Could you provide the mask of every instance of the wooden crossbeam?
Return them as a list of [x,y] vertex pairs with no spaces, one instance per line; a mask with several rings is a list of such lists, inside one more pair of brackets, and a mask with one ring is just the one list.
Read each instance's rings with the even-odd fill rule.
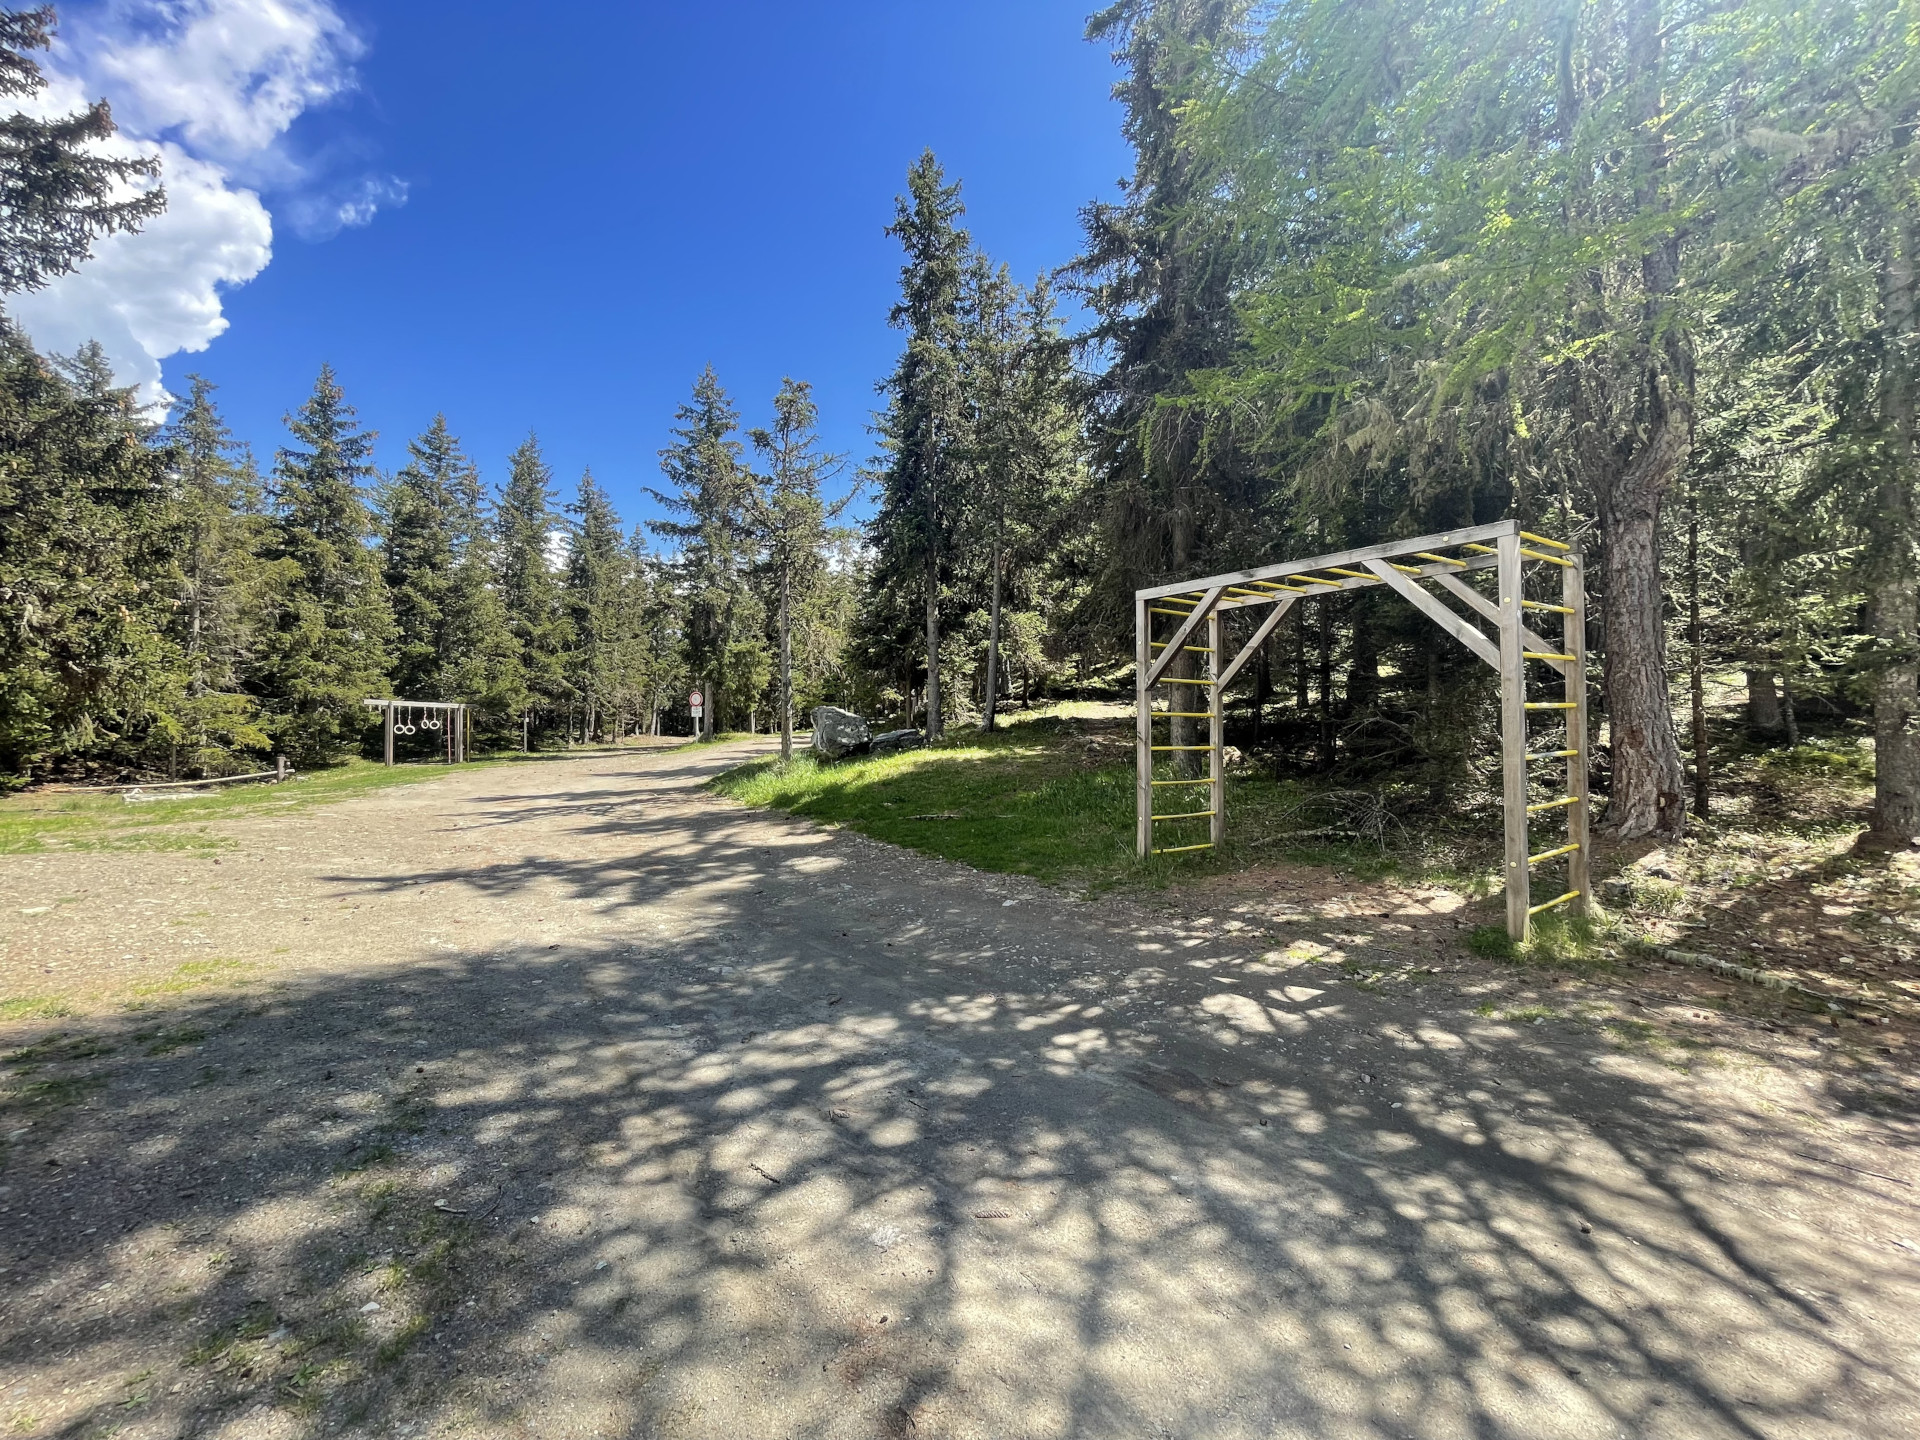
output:
[[1478,657],[1498,672],[1500,666],[1500,657],[1496,644],[1481,631],[1382,560],[1368,560],[1365,564],[1381,579],[1462,643]]

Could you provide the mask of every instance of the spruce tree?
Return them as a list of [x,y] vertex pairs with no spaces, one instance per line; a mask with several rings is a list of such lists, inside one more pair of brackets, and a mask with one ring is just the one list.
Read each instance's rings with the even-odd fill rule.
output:
[[273,522],[267,548],[276,580],[271,620],[254,683],[269,714],[269,727],[291,759],[309,765],[332,763],[356,746],[370,720],[361,700],[391,693],[386,671],[393,626],[363,487],[372,476],[373,432],[360,430],[330,367],[323,366],[308,401],[285,421],[295,443],[277,452],[271,494]]
[[257,703],[243,691],[243,676],[253,650],[263,576],[258,554],[265,535],[260,482],[250,454],[234,441],[213,399],[215,385],[200,375],[189,375],[189,396],[164,433],[173,468],[179,599],[172,615],[171,635],[181,657],[184,694],[178,707],[185,762],[196,770],[248,762],[270,745],[270,738],[260,726]]
[[567,507],[571,518],[568,559],[562,595],[570,646],[566,659],[566,677],[583,710],[582,733],[586,740],[598,734],[617,705],[621,687],[626,619],[624,596],[626,550],[620,522],[606,494],[588,470],[582,476],[575,501]]
[[821,495],[821,482],[836,462],[818,447],[818,412],[808,383],[786,378],[775,398],[773,425],[750,432],[751,441],[767,466],[751,509],[754,534],[774,596],[776,655],[774,710],[781,737],[782,760],[791,759],[793,708],[793,627],[796,610],[805,603],[823,567],[829,519],[845,506],[845,499],[830,512]]
[[560,527],[550,472],[535,436],[531,434],[509,457],[509,475],[494,512],[491,534],[493,589],[500,600],[518,674],[518,693],[503,698],[503,704],[515,705],[523,744],[529,742],[538,715],[550,718],[568,689],[563,670],[564,625],[559,606],[559,584],[553,568],[553,538]]
[[[678,520],[648,521],[650,530],[677,545],[675,570],[686,608],[686,663],[692,682],[704,687],[706,703],[703,729],[710,736],[721,728],[723,706],[730,716],[752,703],[755,656],[751,621],[757,613],[746,592],[746,569],[751,558],[750,507],[753,481],[741,458],[737,413],[710,366],[696,380],[691,399],[677,408],[673,443],[660,452],[661,471],[674,486],[672,493],[650,490],[649,494]],[[748,674],[732,675],[736,663],[745,663]]]
[[896,198],[896,219],[886,232],[899,240],[908,257],[900,276],[901,297],[890,313],[890,324],[907,332],[907,344],[882,390],[887,404],[878,426],[885,454],[879,508],[868,529],[879,558],[877,582],[919,595],[924,618],[927,734],[938,740],[943,721],[940,664],[942,588],[948,573],[961,505],[961,460],[967,439],[961,356],[961,303],[970,240],[954,223],[964,212],[957,183],[950,186],[930,149],[910,167],[907,196]]

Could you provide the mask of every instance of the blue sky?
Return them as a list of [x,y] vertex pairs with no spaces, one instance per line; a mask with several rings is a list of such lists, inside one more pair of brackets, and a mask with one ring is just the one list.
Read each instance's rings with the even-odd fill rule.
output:
[[[331,362],[390,466],[439,409],[492,480],[528,429],[537,430],[563,488],[589,463],[629,520],[644,517],[671,416],[703,364],[712,363],[752,424],[785,374],[813,381],[830,446],[866,459],[875,388],[900,344],[886,324],[900,253],[883,233],[909,162],[928,145],[962,184],[974,239],[1025,280],[1075,253],[1080,205],[1112,194],[1127,165],[1106,50],[1082,39],[1087,4],[1044,0],[844,0],[831,4],[594,4],[550,7],[432,0],[377,6],[338,0],[185,0],[164,11],[148,0],[102,0],[63,8],[66,43],[54,59],[79,91],[106,93],[135,139],[168,145],[178,215],[23,311],[35,339],[58,344],[86,327],[131,329],[109,349],[158,351],[227,323],[202,351],[161,358],[165,386],[179,392],[190,370],[210,377],[233,428],[267,460],[321,361]],[[271,260],[245,194],[271,217]]]

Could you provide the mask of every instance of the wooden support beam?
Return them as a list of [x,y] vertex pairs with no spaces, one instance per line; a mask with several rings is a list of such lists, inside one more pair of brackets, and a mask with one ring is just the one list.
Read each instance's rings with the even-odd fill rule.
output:
[[[1136,805],[1137,809],[1136,844],[1139,858],[1146,859],[1153,848],[1152,821],[1152,718],[1150,708],[1150,691],[1147,679],[1152,653],[1149,642],[1151,619],[1146,599],[1136,599]],[[1181,652],[1170,648],[1163,653],[1174,655]]]
[[1224,690],[1253,656],[1299,597],[1287,596],[1279,599],[1271,612],[1221,675],[1218,689]]
[[1460,641],[1479,658],[1497,670],[1501,668],[1501,656],[1497,647],[1486,635],[1385,562],[1371,560],[1364,563],[1384,582],[1450,634]]
[[1204,588],[1246,584],[1258,580],[1282,580],[1335,566],[1356,566],[1372,559],[1391,559],[1420,552],[1462,548],[1475,542],[1518,536],[1517,522],[1510,520],[1411,539],[1380,544],[1303,560],[1141,590],[1136,595],[1149,599],[1176,596]]
[[1223,644],[1222,620],[1218,610],[1213,610],[1209,616],[1209,678],[1214,681],[1209,690],[1211,718],[1210,723],[1210,792],[1211,801],[1210,840],[1216,847],[1224,842],[1225,814],[1224,735],[1223,701],[1225,686],[1220,677],[1220,656]]
[[1498,613],[1504,832],[1504,877],[1507,925],[1510,937],[1517,943],[1527,940],[1530,926],[1530,877],[1528,865],[1528,748],[1523,627],[1521,620],[1522,583],[1521,546],[1517,530],[1497,540]]
[[1225,588],[1223,585],[1209,588],[1199,606],[1188,615],[1171,640],[1167,642],[1158,659],[1151,661],[1150,667],[1144,671],[1148,688],[1157,683],[1178,657],[1183,647],[1201,623],[1213,614]]
[[[1466,601],[1477,613],[1497,625],[1499,621],[1499,607],[1472,587],[1452,574],[1437,573],[1430,576],[1451,593]],[[1526,647],[1541,651],[1551,651],[1553,646],[1525,624],[1523,615],[1522,638]]]
[[1566,717],[1567,767],[1567,793],[1579,801],[1568,809],[1568,839],[1579,847],[1569,855],[1568,866],[1569,890],[1580,892],[1572,903],[1572,913],[1583,916],[1591,914],[1590,831],[1590,801],[1588,768],[1587,667],[1584,568],[1580,554],[1570,551],[1570,566],[1563,571],[1563,649],[1575,658],[1564,667],[1566,698],[1575,704]]

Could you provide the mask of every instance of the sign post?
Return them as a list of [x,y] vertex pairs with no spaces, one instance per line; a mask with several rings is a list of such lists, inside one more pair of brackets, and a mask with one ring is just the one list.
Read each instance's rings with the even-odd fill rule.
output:
[[695,725],[696,739],[704,735],[703,720],[704,701],[703,692],[697,688],[690,692],[688,699],[691,713]]

